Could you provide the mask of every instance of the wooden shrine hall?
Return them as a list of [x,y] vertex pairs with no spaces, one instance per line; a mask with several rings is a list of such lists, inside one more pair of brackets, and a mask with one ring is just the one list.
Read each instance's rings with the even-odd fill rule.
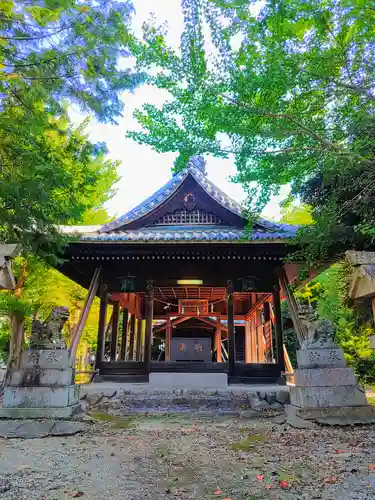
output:
[[203,157],[192,157],[185,170],[177,174],[152,196],[126,214],[103,226],[62,227],[63,231],[71,236],[71,242],[66,249],[60,271],[87,289],[92,300],[96,294],[101,298],[97,345],[96,367],[104,380],[146,381],[151,372],[178,373],[227,372],[229,382],[276,383],[285,370],[280,300],[280,279],[287,280],[283,260],[292,250],[290,242],[296,232],[297,227],[259,219],[249,231],[243,209],[207,179]]

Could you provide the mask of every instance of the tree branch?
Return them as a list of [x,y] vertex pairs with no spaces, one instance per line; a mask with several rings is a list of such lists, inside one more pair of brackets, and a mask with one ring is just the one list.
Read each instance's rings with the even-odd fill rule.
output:
[[60,29],[52,33],[50,33],[38,36],[28,36],[24,37],[8,36],[0,36],[0,39],[5,40],[19,40],[17,41],[26,40],[37,40],[46,38],[54,36],[66,30],[71,28],[71,26],[65,26]]
[[285,119],[296,125],[300,132],[314,139],[339,154],[356,158],[365,164],[373,166],[373,162],[364,157],[363,156],[349,150],[345,149],[323,137],[296,119],[296,117],[292,115],[283,113],[275,113],[253,109],[245,103],[236,100],[227,96],[221,95],[221,96],[237,106],[241,107],[255,115],[267,117],[275,119]]

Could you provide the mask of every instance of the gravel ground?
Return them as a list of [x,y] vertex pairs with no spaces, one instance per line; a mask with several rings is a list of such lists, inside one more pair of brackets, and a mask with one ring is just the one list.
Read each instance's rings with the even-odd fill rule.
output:
[[375,427],[349,428],[321,428],[317,430],[299,430],[273,424],[267,419],[249,420],[228,418],[208,419],[188,419],[181,417],[136,417],[132,419],[113,417],[111,421],[97,413],[98,422],[87,424],[87,430],[80,435],[63,438],[55,437],[27,440],[0,440],[0,500],[58,500],[82,497],[83,500],[166,500],[171,498],[209,500],[217,499],[246,500],[312,500],[317,499],[330,500],[375,499]]

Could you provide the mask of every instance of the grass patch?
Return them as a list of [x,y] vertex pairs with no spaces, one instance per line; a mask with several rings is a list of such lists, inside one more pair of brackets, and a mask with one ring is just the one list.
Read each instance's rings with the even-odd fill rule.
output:
[[249,435],[247,438],[236,443],[232,443],[231,448],[235,451],[247,451],[249,450],[258,444],[263,442],[267,440],[265,435]]
[[112,428],[121,429],[127,429],[131,427],[133,423],[133,419],[129,417],[121,417],[109,414],[104,412],[95,411],[89,413],[89,416],[95,420],[105,422],[112,423]]
[[375,405],[375,397],[367,397],[368,403],[372,405]]

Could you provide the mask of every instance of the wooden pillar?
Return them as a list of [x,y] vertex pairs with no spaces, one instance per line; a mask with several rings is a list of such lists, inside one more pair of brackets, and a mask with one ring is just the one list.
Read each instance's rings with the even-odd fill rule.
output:
[[151,362],[152,333],[153,331],[153,311],[154,291],[153,282],[148,280],[147,285],[147,289],[145,301],[146,330],[145,333],[144,356],[145,367],[148,374],[149,372],[150,374]]
[[112,361],[116,361],[117,354],[118,340],[118,332],[119,310],[119,302],[117,302],[113,304],[112,322],[111,333],[111,341],[110,360]]
[[127,335],[128,325],[129,312],[127,308],[123,308],[122,325],[122,334],[121,343],[120,356],[120,360],[125,360],[126,354]]
[[137,335],[136,354],[136,359],[137,361],[141,361],[142,359],[142,327],[143,321],[142,319],[138,319],[137,326]]
[[144,348],[145,344],[146,326],[146,320],[144,319],[142,319],[142,329],[141,346],[142,344],[141,351],[141,361],[144,361]]
[[251,328],[251,319],[249,320],[245,320],[245,363],[251,363],[252,361],[252,349]]
[[227,285],[227,291],[228,295],[227,304],[228,331],[228,376],[235,376],[236,358],[235,340],[234,317],[233,294],[233,282],[228,280]]
[[100,370],[101,365],[103,360],[105,343],[104,335],[105,337],[106,320],[108,300],[108,292],[107,285],[101,285],[101,296],[100,303],[99,322],[98,326],[97,347],[95,368]]
[[273,301],[275,321],[275,325],[276,355],[277,363],[280,365],[281,371],[285,371],[285,364],[283,348],[283,343],[282,320],[281,311],[280,290],[280,286],[276,285],[273,292]]
[[257,338],[258,352],[257,356],[259,364],[260,363],[264,363],[264,327],[262,321],[262,313],[261,309],[256,310],[257,331]]
[[79,345],[80,339],[84,329],[91,307],[97,293],[98,288],[101,280],[101,269],[99,266],[94,272],[93,277],[90,283],[87,296],[77,324],[73,332],[69,349],[72,361],[74,367],[76,354]]
[[217,358],[217,362],[222,362],[222,344],[221,325],[221,318],[219,314],[216,321],[216,348]]
[[171,353],[171,348],[172,332],[172,328],[171,321],[170,317],[167,317],[166,322],[166,329],[165,348],[165,361],[170,361]]
[[132,314],[130,318],[130,323],[129,342],[129,361],[132,361],[134,356],[134,343],[136,322],[136,318],[134,314]]
[[251,346],[251,362],[256,364],[257,360],[257,345],[256,324],[256,319],[255,314],[253,314],[250,319],[250,326]]
[[288,279],[285,271],[284,266],[278,270],[279,279],[285,295],[286,300],[298,341],[300,345],[307,337],[307,331],[305,326],[302,322],[299,316],[299,308],[296,299],[292,290],[289,285]]

